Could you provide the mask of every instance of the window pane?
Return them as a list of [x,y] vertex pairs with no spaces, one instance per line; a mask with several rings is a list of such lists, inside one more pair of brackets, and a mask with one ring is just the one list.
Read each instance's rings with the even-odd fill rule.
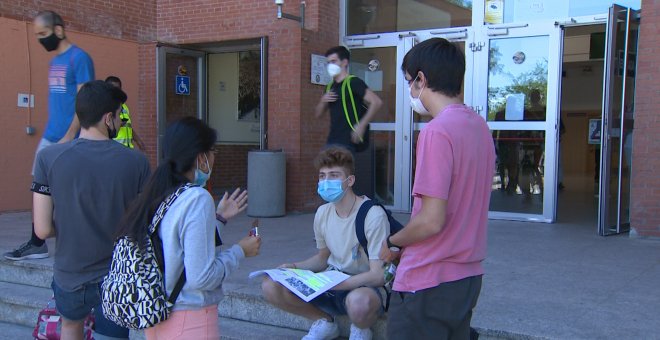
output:
[[394,205],[394,183],[395,179],[394,174],[395,169],[394,165],[395,153],[395,136],[394,132],[386,131],[372,131],[371,138],[374,150],[374,168],[375,198],[386,205]]
[[485,23],[491,24],[521,22],[531,22],[540,20],[555,19],[602,14],[607,13],[611,5],[616,4],[634,9],[641,9],[641,0],[518,0],[514,1],[496,0],[485,0]]
[[396,64],[396,47],[384,47],[382,48],[377,48],[355,49],[351,50],[350,73],[362,79],[373,92],[383,101],[383,105],[371,122],[395,122],[396,118],[396,74],[399,70]]
[[472,0],[347,0],[347,11],[346,15],[347,29],[347,35],[358,35],[362,34],[438,28],[470,26],[472,21]]
[[497,155],[497,161],[496,174],[493,181],[490,207],[490,211],[542,214],[543,210],[544,157],[545,135],[544,131],[496,130],[492,132]]
[[545,36],[497,39],[490,40],[489,55],[488,98],[488,121],[544,121],[546,117],[546,110],[548,71],[549,37]]

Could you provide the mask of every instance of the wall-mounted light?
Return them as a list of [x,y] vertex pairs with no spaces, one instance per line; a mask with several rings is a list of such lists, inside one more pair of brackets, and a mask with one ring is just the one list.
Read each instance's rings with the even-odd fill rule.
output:
[[300,16],[290,15],[292,14],[283,13],[282,8],[284,4],[284,0],[275,0],[275,3],[277,7],[277,18],[280,19],[284,18],[300,22],[301,29],[302,28],[304,28],[305,12],[305,2],[304,0],[300,2]]

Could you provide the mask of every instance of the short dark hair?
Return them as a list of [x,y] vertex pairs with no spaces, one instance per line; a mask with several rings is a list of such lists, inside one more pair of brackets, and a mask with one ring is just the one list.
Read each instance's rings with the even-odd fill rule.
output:
[[354,159],[352,153],[345,148],[336,146],[338,147],[330,147],[320,152],[315,159],[314,164],[317,170],[326,167],[341,167],[345,169],[347,173],[347,176],[353,175],[355,172]]
[[424,41],[416,45],[405,55],[401,68],[403,72],[408,74],[414,79],[420,71],[424,73],[428,83],[427,87],[434,91],[440,92],[449,97],[455,97],[460,95],[465,71],[465,55],[456,44],[450,42],[442,38],[433,38]]
[[350,61],[350,53],[346,47],[342,46],[336,46],[327,50],[325,54],[325,58],[333,54],[337,54],[338,58],[341,60],[346,60]]
[[125,93],[120,89],[105,82],[100,80],[96,80],[84,83],[77,95],[75,108],[80,124],[84,128],[88,128],[98,123],[106,113],[111,112],[114,114],[127,97]]
[[40,12],[36,15],[35,20],[39,19],[43,22],[44,26],[52,29],[56,26],[60,26],[64,28],[65,24],[61,16],[55,12],[50,10],[46,10]]
[[119,84],[120,89],[122,87],[122,83],[119,77],[115,76],[108,76],[105,80],[106,83],[114,83]]

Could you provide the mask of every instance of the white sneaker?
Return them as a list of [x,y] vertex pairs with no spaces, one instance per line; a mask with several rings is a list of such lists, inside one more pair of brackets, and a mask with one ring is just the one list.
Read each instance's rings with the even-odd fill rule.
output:
[[351,326],[349,340],[371,340],[373,335],[371,329],[369,328],[363,329],[359,328],[353,324],[351,324]]
[[328,321],[324,319],[319,319],[314,322],[311,327],[307,335],[302,338],[302,340],[327,340],[334,339],[338,337],[340,333],[339,329],[336,323]]

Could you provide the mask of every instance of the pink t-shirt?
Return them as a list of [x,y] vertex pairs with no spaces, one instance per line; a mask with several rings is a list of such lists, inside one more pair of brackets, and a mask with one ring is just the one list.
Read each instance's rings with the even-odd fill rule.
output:
[[417,143],[416,170],[413,189],[414,200],[412,216],[413,219],[422,209],[422,196],[448,200],[445,223],[440,233],[405,248],[398,267],[393,289],[397,291],[412,292],[433,287],[445,282],[455,281],[468,277],[483,274],[482,262],[486,256],[487,216],[495,164],[495,152],[491,134],[485,120],[463,104],[454,104],[448,106],[421,130]]

